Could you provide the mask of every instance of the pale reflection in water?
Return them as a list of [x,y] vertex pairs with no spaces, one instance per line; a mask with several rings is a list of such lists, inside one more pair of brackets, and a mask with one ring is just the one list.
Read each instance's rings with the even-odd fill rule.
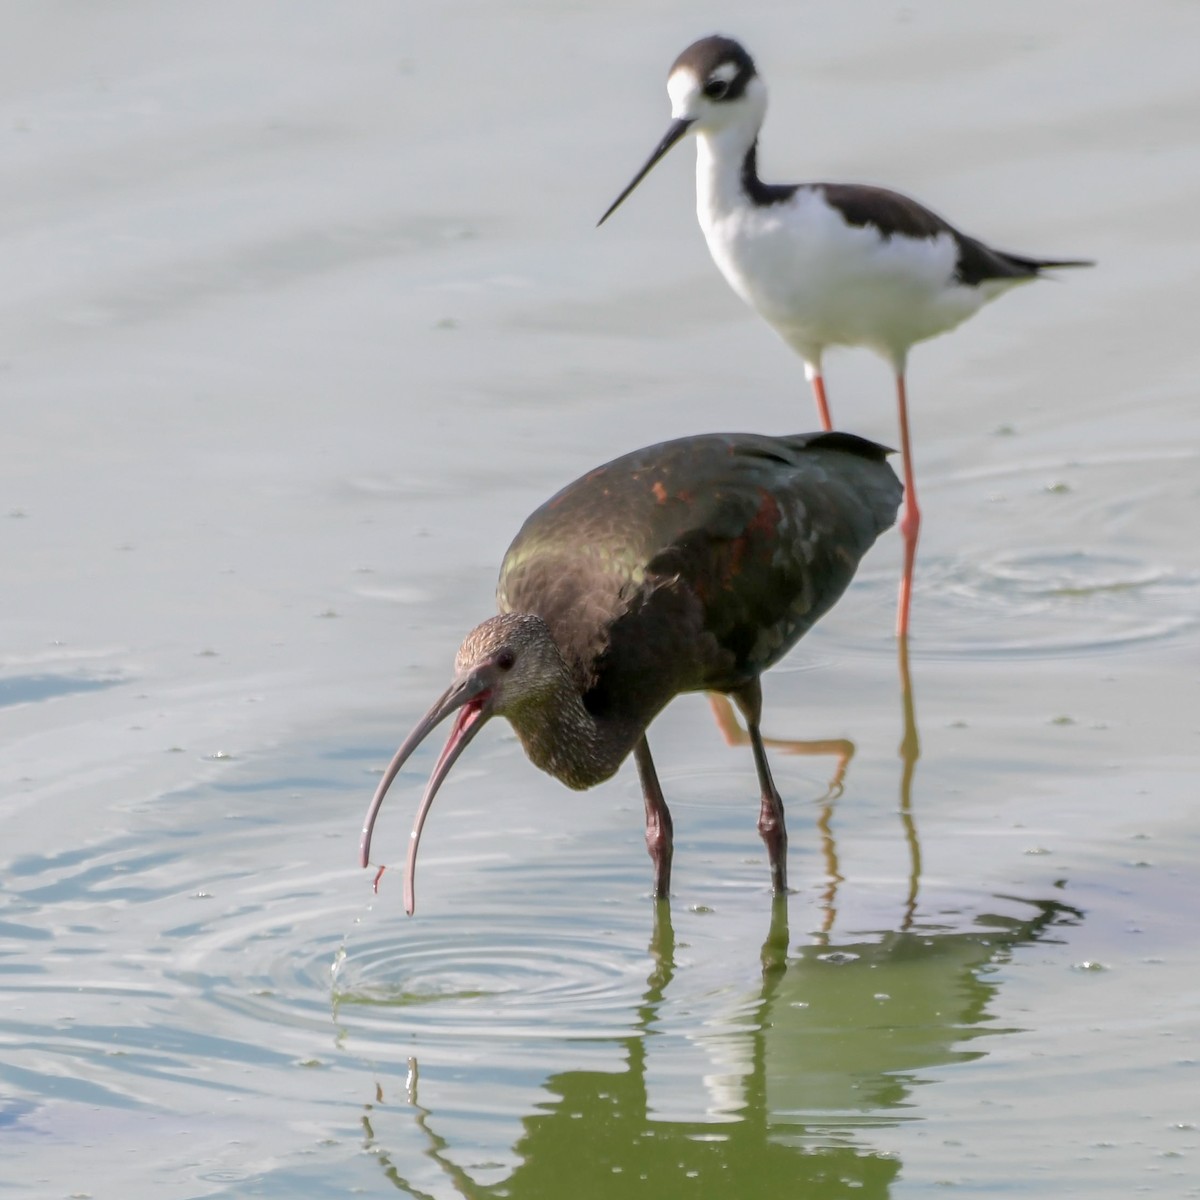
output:
[[[439,1112],[422,1102],[418,1057],[409,1058],[406,1081],[390,1096],[380,1082],[361,1119],[365,1145],[395,1188],[413,1197],[431,1194],[409,1183],[423,1168],[390,1152],[380,1119],[389,1109],[407,1112],[424,1137],[424,1156],[439,1166],[450,1196],[546,1197],[559,1194],[567,1178],[576,1197],[631,1196],[768,1194],[785,1185],[790,1195],[886,1197],[903,1164],[877,1144],[871,1133],[903,1119],[922,1071],[982,1056],[970,1043],[977,1035],[1009,1032],[984,1023],[998,984],[987,977],[1019,947],[1044,939],[1055,926],[1079,922],[1082,914],[1053,900],[995,899],[1021,916],[980,915],[969,932],[921,927],[839,944],[790,948],[786,897],[775,900],[761,951],[761,985],[754,994],[730,997],[728,1020],[706,1022],[675,1034],[660,1019],[676,973],[676,941],[668,903],[657,903],[645,987],[630,1034],[621,1038],[626,1068],[618,1073],[578,1070],[549,1075],[544,1086],[552,1098],[525,1117],[513,1153],[516,1165],[500,1183],[480,1184],[460,1162],[471,1157],[471,1147],[453,1144],[439,1129]],[[678,1112],[684,1095],[692,1111]]]

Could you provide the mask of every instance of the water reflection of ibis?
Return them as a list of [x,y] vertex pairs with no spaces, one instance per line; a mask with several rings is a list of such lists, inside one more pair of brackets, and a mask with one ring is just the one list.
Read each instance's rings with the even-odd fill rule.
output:
[[446,1117],[424,1094],[412,1059],[406,1096],[378,1093],[362,1118],[367,1143],[390,1182],[408,1195],[426,1195],[408,1184],[421,1168],[388,1154],[385,1122],[410,1112],[426,1138],[425,1152],[458,1196],[545,1197],[569,1192],[581,1200],[619,1195],[635,1198],[806,1195],[886,1200],[903,1164],[873,1141],[872,1130],[913,1117],[913,1089],[924,1071],[978,1054],[971,1039],[1007,1031],[985,1024],[998,985],[987,970],[1081,914],[1054,901],[999,898],[1000,912],[978,915],[969,929],[928,927],[790,952],[786,903],[777,899],[761,954],[763,969],[758,989],[731,1000],[728,1017],[694,1021],[695,996],[680,999],[676,1018],[671,993],[677,976],[674,933],[667,905],[657,905],[650,970],[634,1028],[623,1040],[625,1069],[619,1072],[574,1070],[551,1076],[544,1085],[551,1097],[522,1119],[523,1131],[512,1150],[516,1164],[500,1183],[482,1186],[462,1164],[478,1152],[439,1133]]
[[639,450],[594,470],[561,491],[529,517],[503,559],[497,595],[500,612],[470,632],[457,654],[455,680],[402,744],[382,778],[364,823],[360,861],[368,863],[372,829],[384,796],[403,763],[436,725],[454,712],[458,715],[421,800],[409,847],[405,902],[412,913],[417,842],[432,800],[453,763],[490,717],[507,716],[533,763],[575,789],[588,788],[610,777],[632,750],[641,779],[656,897],[669,894],[673,826],[646,742],[646,727],[676,694],[700,690],[731,695],[746,721],[761,792],[758,828],[767,847],[775,893],[786,890],[786,835],[783,804],[770,773],[760,731],[760,679],[839,598],[871,544],[894,520],[902,491],[881,447],[850,435],[827,433],[778,438],[746,434],[691,437]]
[[[920,921],[911,928],[795,948],[785,957],[767,954],[766,963],[779,977],[765,987],[760,1046],[744,1046],[740,1052],[748,1075],[756,1054],[762,1054],[766,1105],[779,1135],[790,1127],[801,1137],[820,1126],[869,1123],[906,1103],[915,1081],[931,1067],[978,1058],[983,1052],[971,1044],[982,1034],[1000,1032],[984,1025],[997,984],[987,979],[992,966],[1007,961],[1017,946],[1040,940],[1052,925],[1076,922],[1082,914],[1055,901],[999,898],[1001,911],[977,915],[968,929]],[[727,1060],[732,1048],[727,1041],[705,1048],[711,1060]]]

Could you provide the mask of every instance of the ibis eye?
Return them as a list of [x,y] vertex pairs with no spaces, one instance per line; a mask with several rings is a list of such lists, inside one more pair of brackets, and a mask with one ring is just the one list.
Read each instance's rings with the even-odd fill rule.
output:
[[713,78],[708,81],[703,90],[705,95],[710,99],[719,100],[724,98],[728,92],[729,88],[729,81],[718,78]]
[[505,648],[498,653],[495,660],[496,666],[503,671],[507,671],[511,669],[515,661],[515,654],[511,649]]

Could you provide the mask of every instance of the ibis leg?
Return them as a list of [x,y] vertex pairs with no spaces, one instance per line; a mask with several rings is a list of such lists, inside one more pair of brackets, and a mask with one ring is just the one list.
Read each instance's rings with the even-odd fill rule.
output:
[[644,797],[646,820],[646,845],[654,867],[654,895],[657,900],[666,899],[669,893],[673,846],[673,822],[662,792],[646,738],[643,736],[636,744],[634,754]]
[[917,498],[907,408],[905,374],[901,370],[897,375],[897,389],[900,433],[904,478],[904,506],[899,526],[904,542],[904,567],[899,589],[896,628],[897,637],[907,638],[914,566],[921,519]]
[[761,800],[758,830],[767,848],[773,891],[777,896],[787,892],[786,862],[787,850],[787,837],[784,807],[771,775],[760,730],[762,700],[760,683],[756,680],[732,694],[745,719],[760,786]]
[[[763,737],[763,746],[789,754],[809,756],[833,756],[836,760],[834,772],[823,800],[837,799],[844,792],[844,781],[848,766],[856,751],[855,743],[845,738],[813,739],[791,739]],[[720,693],[708,693],[709,703],[719,731],[728,747],[743,746],[750,743],[750,738],[738,722],[728,698]]]

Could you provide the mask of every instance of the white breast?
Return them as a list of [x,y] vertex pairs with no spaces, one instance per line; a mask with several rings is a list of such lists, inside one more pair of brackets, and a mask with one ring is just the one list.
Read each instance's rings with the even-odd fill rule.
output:
[[888,239],[872,226],[850,227],[816,187],[801,187],[789,200],[760,207],[750,202],[739,187],[736,199],[710,175],[707,180],[698,172],[698,217],[713,258],[733,289],[780,333],[810,364],[819,365],[823,350],[830,345],[860,345],[872,348],[902,369],[909,346],[953,328],[1016,281],[998,280],[979,286],[966,286],[954,281],[958,247],[949,233],[928,240],[896,235]]

